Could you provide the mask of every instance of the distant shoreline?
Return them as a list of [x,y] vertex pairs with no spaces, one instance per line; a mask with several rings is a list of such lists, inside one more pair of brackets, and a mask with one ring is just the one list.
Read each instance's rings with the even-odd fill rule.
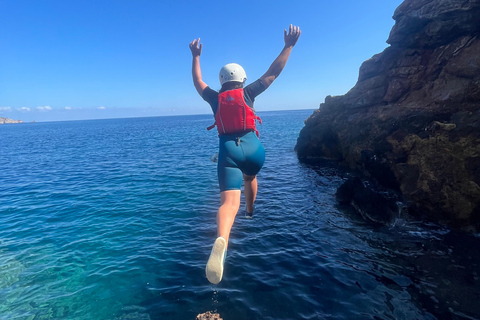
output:
[[4,124],[19,123],[23,123],[23,121],[21,120],[15,120],[8,118],[0,117],[0,124]]
[[[8,123],[35,123],[64,122],[87,121],[110,120],[128,119],[147,118],[172,117],[195,116],[214,116],[210,110],[209,112],[188,114],[179,114],[157,115],[135,116],[107,117],[95,118],[85,118],[67,119],[63,119],[32,121],[27,121],[17,120],[20,122],[5,122]],[[271,113],[288,112],[296,112],[311,111],[312,113],[317,109],[311,108],[306,108],[302,109],[290,109],[268,110],[256,110],[257,114]],[[8,118],[4,118],[0,117],[0,124],[3,124],[2,119],[8,119],[13,121],[17,121]]]

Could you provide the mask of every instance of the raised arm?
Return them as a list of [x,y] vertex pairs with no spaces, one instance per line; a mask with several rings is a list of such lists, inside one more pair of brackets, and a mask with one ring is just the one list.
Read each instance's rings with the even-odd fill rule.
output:
[[280,74],[284,68],[287,62],[292,49],[296,44],[301,33],[300,28],[292,25],[290,25],[288,33],[287,34],[287,30],[284,30],[284,39],[285,45],[278,57],[274,61],[264,75],[259,78],[267,89]]
[[189,46],[192,54],[192,76],[195,88],[201,97],[203,92],[207,85],[202,79],[200,63],[200,57],[202,49],[202,44],[200,44],[200,38],[192,41]]

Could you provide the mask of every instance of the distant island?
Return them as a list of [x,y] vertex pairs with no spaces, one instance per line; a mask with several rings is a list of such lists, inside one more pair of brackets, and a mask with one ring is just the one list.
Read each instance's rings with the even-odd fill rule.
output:
[[0,117],[0,124],[18,123],[23,123],[23,121],[21,120],[15,120],[8,118]]

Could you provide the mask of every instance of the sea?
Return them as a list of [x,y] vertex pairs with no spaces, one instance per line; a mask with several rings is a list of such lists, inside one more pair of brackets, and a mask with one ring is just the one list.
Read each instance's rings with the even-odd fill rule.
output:
[[351,206],[340,206],[335,197],[336,189],[352,174],[332,163],[306,164],[298,162],[294,149],[299,133],[312,110],[258,112],[264,123],[259,128],[260,138],[266,150],[266,163],[258,176],[259,190],[253,219],[245,219],[244,198],[233,226],[223,280],[217,285],[210,284],[205,277],[205,266],[216,235],[216,211],[220,202],[214,157],[218,147],[217,133],[205,129],[214,122],[212,115],[200,115],[14,124],[0,125],[0,320],[75,319],[81,320],[172,319],[191,320],[208,311],[219,314],[222,320],[268,319],[480,319],[480,235],[447,228],[435,223],[418,221],[402,214],[390,225],[375,225],[362,219]]

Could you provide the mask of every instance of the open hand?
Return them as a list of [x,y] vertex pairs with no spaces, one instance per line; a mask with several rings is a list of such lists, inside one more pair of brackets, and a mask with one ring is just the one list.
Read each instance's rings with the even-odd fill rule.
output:
[[287,30],[284,30],[284,36],[285,46],[288,47],[293,47],[297,42],[300,36],[301,32],[300,28],[291,24],[289,27],[289,31],[287,34]]
[[203,44],[200,44],[200,38],[193,40],[189,45],[193,57],[199,56],[201,55],[202,47]]

